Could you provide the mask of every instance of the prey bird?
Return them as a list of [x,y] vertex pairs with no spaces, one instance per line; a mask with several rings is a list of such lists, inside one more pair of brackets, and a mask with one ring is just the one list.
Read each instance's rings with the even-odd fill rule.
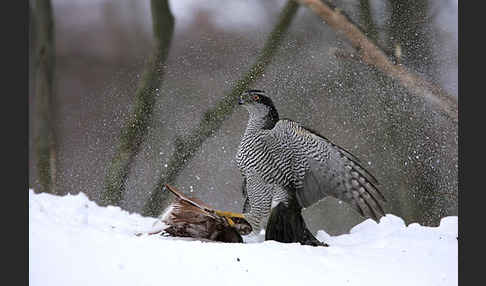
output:
[[[216,210],[206,204],[199,199],[194,197],[188,197],[176,189],[176,188],[166,184],[164,189],[168,190],[175,196],[175,200],[169,205],[160,217],[160,221],[164,223],[167,227],[146,233],[150,235],[162,233],[166,235],[176,237],[184,237],[210,241],[229,242],[243,243],[242,235],[251,233],[251,226],[244,219],[229,216],[226,212]],[[135,235],[139,236],[145,233],[138,233]],[[224,214],[219,216],[218,212]]]
[[326,197],[331,196],[348,203],[364,217],[370,217],[377,221],[385,214],[382,204],[387,201],[377,187],[378,183],[375,177],[367,171],[354,155],[313,131],[291,120],[281,119],[271,99],[260,90],[248,90],[239,97],[239,104],[247,109],[249,116],[247,125],[236,155],[236,161],[243,178],[243,195],[245,200],[242,214],[225,213],[229,216],[242,218],[249,222],[254,233],[258,233],[266,224],[265,239],[283,242],[298,242],[305,245],[328,246],[315,238],[308,229],[302,216],[302,208],[308,207]]

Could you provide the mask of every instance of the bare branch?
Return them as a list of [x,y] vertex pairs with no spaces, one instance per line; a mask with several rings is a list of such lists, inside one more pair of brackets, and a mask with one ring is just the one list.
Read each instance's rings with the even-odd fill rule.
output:
[[337,34],[346,38],[356,50],[359,55],[365,63],[375,67],[398,82],[416,96],[422,97],[436,105],[450,117],[454,122],[458,122],[458,114],[457,99],[448,94],[439,87],[427,81],[408,70],[402,65],[396,65],[392,63],[385,53],[366,36],[349,18],[344,15],[340,9],[331,7],[320,0],[294,0],[299,3],[306,6],[316,13],[321,18],[331,27],[336,30]]

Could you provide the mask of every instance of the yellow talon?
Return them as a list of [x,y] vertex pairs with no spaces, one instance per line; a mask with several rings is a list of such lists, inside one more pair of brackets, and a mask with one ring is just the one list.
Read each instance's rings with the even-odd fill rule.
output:
[[234,217],[239,218],[240,218],[244,219],[244,215],[241,213],[236,213],[225,211],[216,210],[214,211],[217,215],[222,216],[228,218]]
[[234,221],[230,218],[229,217],[225,217],[227,221],[230,226],[234,226],[235,225]]
[[211,210],[212,212],[221,217],[224,217],[230,226],[236,228],[238,232],[242,235],[246,235],[250,233],[252,231],[252,227],[251,226],[242,213],[235,213],[226,211],[216,210]]

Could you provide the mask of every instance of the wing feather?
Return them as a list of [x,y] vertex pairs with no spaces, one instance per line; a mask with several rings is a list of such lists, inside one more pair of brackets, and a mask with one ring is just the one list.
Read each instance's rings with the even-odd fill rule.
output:
[[361,165],[361,160],[354,155],[350,152],[343,148],[338,145],[335,144],[327,138],[322,135],[318,133],[312,129],[306,127],[300,126],[302,129],[306,130],[310,133],[314,134],[314,135],[319,137],[326,142],[338,150],[344,156],[345,156],[351,160],[354,166],[353,167],[355,170],[360,172],[367,176],[368,180],[369,180],[374,184],[378,184],[378,181],[375,176],[374,176],[367,170]]
[[[294,173],[298,174],[296,181],[301,183],[296,189],[296,196],[299,202],[303,207],[307,207],[328,196],[332,196],[349,204],[363,216],[372,218],[378,221],[380,217],[385,215],[382,205],[386,199],[377,187],[378,181],[372,174],[361,165],[359,159],[348,151],[332,142],[328,139],[290,120],[280,120],[268,135],[272,138],[272,144],[277,144],[280,149],[290,148],[296,152],[287,152],[293,155],[290,159],[295,168]],[[305,166],[303,170],[299,170],[299,166]]]

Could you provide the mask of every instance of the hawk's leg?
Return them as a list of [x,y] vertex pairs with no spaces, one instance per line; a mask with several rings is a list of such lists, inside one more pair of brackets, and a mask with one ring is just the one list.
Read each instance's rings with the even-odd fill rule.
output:
[[247,199],[247,206],[243,215],[247,222],[251,225],[253,234],[258,235],[258,234],[264,225],[270,214],[272,203],[272,201],[275,185],[266,183],[257,171],[253,170],[247,170],[246,184],[242,190],[246,190]]
[[286,243],[298,242],[304,245],[319,246],[330,246],[326,243],[323,243],[316,239],[308,229],[302,216],[300,207],[296,205],[295,201],[287,203],[281,202],[272,209],[267,225],[265,233],[265,240],[273,240]]

